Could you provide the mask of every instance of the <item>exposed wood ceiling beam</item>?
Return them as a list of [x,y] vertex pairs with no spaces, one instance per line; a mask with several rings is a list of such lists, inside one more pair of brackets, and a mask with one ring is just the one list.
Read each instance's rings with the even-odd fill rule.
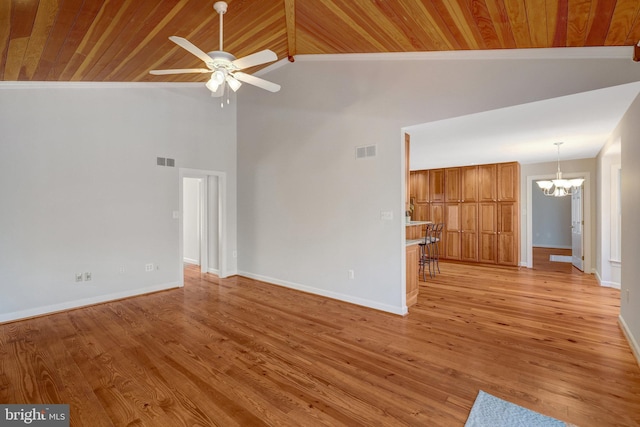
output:
[[296,30],[295,7],[295,0],[284,0],[285,6],[285,15],[287,36],[288,52],[288,57],[289,61],[294,62],[294,57],[296,53]]

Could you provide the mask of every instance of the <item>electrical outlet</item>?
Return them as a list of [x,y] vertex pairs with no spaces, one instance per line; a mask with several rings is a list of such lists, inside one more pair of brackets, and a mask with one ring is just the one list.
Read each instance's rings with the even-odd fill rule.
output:
[[154,270],[154,264],[152,263],[150,263],[145,265],[145,270],[146,272],[150,272]]
[[355,276],[354,270],[350,269],[349,271],[348,269],[348,277],[351,281],[352,280],[356,277]]
[[126,272],[126,270],[124,266],[120,266],[118,270],[118,273],[122,274]]
[[235,258],[237,258],[237,252],[235,249],[232,253],[232,257]]
[[92,279],[92,273],[90,272],[85,272],[84,275],[84,280],[87,281],[91,281]]
[[83,280],[83,273],[76,273],[75,276],[75,281],[78,282],[82,282]]

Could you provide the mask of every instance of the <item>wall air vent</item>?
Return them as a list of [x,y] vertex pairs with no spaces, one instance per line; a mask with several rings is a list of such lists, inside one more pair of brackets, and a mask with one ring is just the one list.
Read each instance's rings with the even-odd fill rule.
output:
[[376,145],[368,145],[370,146],[366,146],[356,147],[356,159],[361,159],[371,157],[375,157],[376,155]]

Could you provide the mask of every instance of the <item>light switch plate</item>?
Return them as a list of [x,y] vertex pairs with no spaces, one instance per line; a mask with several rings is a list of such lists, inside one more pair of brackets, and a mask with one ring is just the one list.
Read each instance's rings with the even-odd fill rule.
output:
[[393,212],[391,211],[381,211],[381,219],[384,220],[393,220]]

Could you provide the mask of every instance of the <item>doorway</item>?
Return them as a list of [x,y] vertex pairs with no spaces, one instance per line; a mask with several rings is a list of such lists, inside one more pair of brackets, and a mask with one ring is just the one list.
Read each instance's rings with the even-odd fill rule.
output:
[[183,263],[201,267],[201,258],[203,251],[201,247],[203,244],[207,245],[207,236],[202,236],[203,225],[202,224],[204,217],[201,211],[204,197],[202,193],[203,187],[203,178],[198,178],[184,177],[183,182],[182,214],[183,222]]
[[571,197],[558,198],[543,196],[536,183],[539,180],[556,178],[551,175],[527,176],[527,191],[526,232],[527,239],[526,254],[526,267],[531,268],[538,267],[555,271],[591,273],[591,265],[590,261],[591,253],[590,176],[588,172],[566,174],[566,178],[584,178],[583,186]]
[[186,169],[180,169],[179,193],[180,197],[179,228],[179,245],[180,269],[182,273],[181,282],[184,283],[184,264],[188,265],[192,268],[199,266],[200,273],[210,273],[215,274],[222,278],[226,276],[226,212],[226,178],[225,173],[221,172]]

